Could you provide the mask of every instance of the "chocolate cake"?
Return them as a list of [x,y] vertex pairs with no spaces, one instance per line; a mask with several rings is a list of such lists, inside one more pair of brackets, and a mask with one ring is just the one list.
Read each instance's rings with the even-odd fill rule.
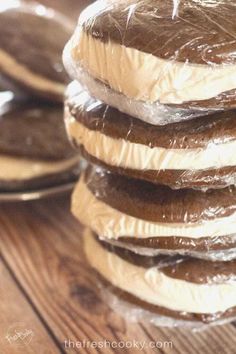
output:
[[236,107],[235,51],[236,49],[235,1],[219,1],[213,4],[208,1],[200,1],[182,0],[176,4],[171,0],[146,0],[123,0],[118,2],[98,1],[87,8],[81,15],[78,27],[67,46],[65,53],[65,64],[76,80],[80,75],[81,67],[92,77],[103,83],[116,92],[120,93],[132,100],[150,103],[156,103],[183,108],[199,108],[204,109],[221,108],[232,108]]
[[153,313],[159,316],[166,316],[178,320],[182,320],[194,322],[210,323],[220,321],[229,318],[235,318],[236,312],[235,294],[236,286],[235,261],[225,262],[210,262],[187,257],[144,257],[116,247],[111,247],[100,241],[87,229],[84,236],[84,247],[86,255],[90,264],[98,273],[101,278],[103,285],[108,288],[121,299],[142,309]]
[[191,189],[173,190],[162,185],[157,185],[117,175],[99,168],[89,168],[81,178],[74,192],[72,200],[72,210],[74,215],[85,225],[93,230],[100,238],[125,248],[133,249],[138,253],[151,254],[168,253],[191,254],[197,257],[213,259],[219,254],[218,258],[227,259],[227,251],[234,250],[230,257],[234,257],[236,242],[235,227],[236,209],[236,192],[234,186],[219,190],[210,190],[206,192],[196,191]]
[[4,85],[9,85],[11,89],[15,86],[17,91],[21,90],[25,91],[30,95],[38,96],[50,101],[58,101],[62,103],[65,86],[69,79],[63,67],[61,55],[64,46],[71,34],[73,27],[73,20],[72,23],[52,10],[45,8],[40,10],[44,12],[40,14],[39,4],[31,4],[20,1],[18,6],[11,6],[11,4],[2,11],[0,11],[0,29],[1,33],[0,40],[0,63],[1,79],[3,79]]
[[72,85],[68,90],[68,95],[65,105],[65,118],[69,137],[79,149],[85,158],[114,172],[132,177],[170,186],[174,188],[221,188],[236,183],[236,158],[232,153],[236,148],[236,110],[216,113],[183,122],[171,124],[164,126],[155,126],[141,121],[93,98],[83,88]]
[[236,5],[234,1],[154,0],[122,0],[118,1],[98,0],[83,11],[79,19],[77,28],[65,47],[63,57],[64,65],[73,82],[68,86],[65,99],[65,120],[68,136],[75,147],[90,164],[81,176],[72,196],[72,213],[85,228],[84,249],[89,263],[94,270],[106,303],[118,311],[125,304],[127,317],[160,325],[180,326],[184,325],[198,327],[207,324],[220,324],[236,319],[236,160],[234,152],[236,148],[236,29],[235,15]]
[[8,97],[9,99],[2,103],[0,111],[0,190],[5,191],[25,190],[45,187],[58,184],[76,179],[78,175],[78,166],[79,158],[77,154],[69,144],[63,122],[63,110],[61,106],[56,106],[48,104],[41,104],[37,102],[18,102],[14,100],[14,95],[10,93],[6,94],[0,92],[0,99]]

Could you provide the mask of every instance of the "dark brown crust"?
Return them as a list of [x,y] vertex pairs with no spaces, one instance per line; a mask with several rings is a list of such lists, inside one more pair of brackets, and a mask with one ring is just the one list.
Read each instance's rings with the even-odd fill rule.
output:
[[138,247],[156,250],[163,250],[182,251],[207,252],[227,250],[236,249],[236,232],[235,235],[225,236],[219,237],[212,237],[192,238],[172,236],[168,237],[152,237],[148,238],[128,237],[122,237],[117,240],[127,246]]
[[50,19],[46,17],[37,15],[33,10],[32,12],[15,9],[11,9],[0,13],[0,27],[1,31],[0,44],[1,50],[4,51],[20,64],[26,67],[29,71],[56,82],[66,84],[68,81],[68,77],[64,70],[61,55],[65,44],[72,33],[61,23],[54,19]]
[[115,254],[129,263],[145,268],[158,267],[161,272],[172,278],[179,279],[198,284],[220,284],[231,281],[236,281],[236,260],[224,262],[219,261],[215,262],[199,259],[177,255],[173,256],[164,255],[151,257],[149,256],[139,255],[131,251],[110,244],[104,241],[98,241],[107,251]]
[[220,94],[210,99],[204,100],[195,101],[191,101],[184,103],[180,105],[173,105],[171,106],[175,108],[190,109],[202,109],[202,108],[206,110],[209,109],[209,110],[216,109],[220,110],[229,109],[235,109],[236,107],[236,89],[232,89],[234,90],[227,91]]
[[220,112],[198,118],[193,120],[162,126],[155,126],[144,122],[138,119],[132,117],[87,95],[87,99],[84,99],[85,95],[83,90],[76,95],[69,98],[66,104],[72,117],[92,131],[98,131],[105,135],[115,139],[123,139],[133,143],[145,145],[151,148],[158,147],[169,149],[181,149],[185,150],[199,148],[206,148],[210,144],[215,144],[217,145],[227,143],[236,140],[236,111],[230,111]]
[[234,214],[236,210],[236,191],[235,187],[227,188],[219,190],[209,190],[205,192],[188,189],[178,190],[172,190],[165,186],[152,184],[145,181],[141,181],[114,174],[108,171],[97,168],[90,168],[86,170],[85,181],[90,191],[100,200],[106,203],[113,208],[133,217],[153,222],[172,223],[197,223],[225,217]]
[[[69,79],[65,71],[62,63],[61,54],[65,44],[71,35],[71,31],[60,21],[56,17],[53,19],[37,15],[34,9],[24,3],[25,8],[17,9],[10,9],[0,13],[0,33],[1,31],[0,44],[1,50],[12,57],[19,64],[23,66],[29,71],[41,77],[59,84],[64,84],[68,83]],[[42,95],[46,99],[47,90],[32,90],[32,86],[27,87],[24,82],[24,77],[20,80],[15,78],[14,71],[12,67],[12,75],[8,78],[13,80],[15,84],[27,90],[31,94]],[[51,97],[57,101],[62,101],[62,98],[56,93]],[[4,69],[0,62],[1,73],[4,74]]]
[[105,5],[103,11],[99,6],[96,14],[91,16],[91,12],[83,24],[84,30],[91,35],[104,42],[110,40],[115,42],[156,56],[160,58],[207,65],[213,64],[235,64],[236,60],[234,54],[236,47],[236,29],[234,13],[235,13],[235,5],[234,1],[215,2],[213,7],[211,2],[194,2],[190,0],[183,0],[178,3],[178,8],[174,8],[172,0],[149,0],[145,1],[139,0],[134,0],[128,3],[124,1]]
[[220,169],[210,170],[199,170],[195,171],[185,170],[161,170],[157,171],[153,170],[136,170],[127,168],[123,168],[109,165],[87,153],[87,152],[83,146],[78,146],[77,142],[74,140],[74,144],[79,150],[81,154],[84,158],[92,163],[100,166],[112,172],[132,178],[134,178],[150,182],[156,184],[160,184],[168,186],[172,188],[200,188],[223,188],[231,184],[235,184],[236,180],[236,167],[225,167]]
[[5,180],[7,181],[0,180],[0,193],[13,192],[20,192],[27,191],[27,192],[51,187],[55,187],[63,184],[77,181],[80,171],[78,165],[76,165],[66,171],[60,172],[62,173],[52,174],[27,180],[20,181],[14,180]]
[[19,103],[12,101],[9,103],[1,106],[0,123],[0,154],[8,155],[10,156],[49,161],[59,161],[76,156],[77,152],[73,149],[68,140],[63,119],[63,107],[60,105],[57,106],[49,105],[31,101],[32,102]]

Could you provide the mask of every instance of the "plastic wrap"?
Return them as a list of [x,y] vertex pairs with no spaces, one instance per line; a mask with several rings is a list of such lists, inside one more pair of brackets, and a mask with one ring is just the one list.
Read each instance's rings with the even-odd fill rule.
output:
[[198,116],[207,115],[209,111],[236,108],[236,80],[235,71],[236,29],[234,15],[236,6],[234,1],[190,1],[134,0],[110,1],[102,0],[96,2],[87,8],[81,15],[76,31],[66,47],[64,53],[64,62],[67,69],[73,78],[78,80],[90,90],[91,94],[108,104],[118,108],[122,111],[152,124],[163,125],[188,119]]
[[[194,251],[194,242],[192,242],[192,250],[186,250],[185,248],[186,240],[183,238],[179,238],[179,243],[183,245],[182,248],[176,249],[157,249],[139,246],[135,246],[131,243],[113,240],[102,237],[100,239],[114,246],[121,247],[134,253],[149,257],[159,256],[161,255],[166,256],[164,255],[174,256],[178,254],[182,256],[189,256],[194,257],[200,259],[212,261],[214,262],[219,261],[230,261],[236,258],[236,248],[234,245],[232,249],[224,249],[215,251],[210,249],[210,247],[206,247],[206,252]],[[236,243],[236,235],[231,235],[231,240]],[[212,242],[217,244],[219,242],[216,237]],[[220,242],[224,244],[222,240]]]
[[63,120],[63,108],[59,105],[53,105],[31,101],[16,99],[14,94],[8,91],[0,93],[0,191],[12,191],[29,190],[60,185],[60,184],[74,181],[78,178],[80,157],[77,152],[73,149],[68,141]]
[[118,92],[112,89],[108,86],[100,81],[93,78],[85,69],[80,66],[74,67],[68,55],[69,47],[69,43],[64,53],[64,62],[68,72],[72,78],[78,80],[91,95],[111,106],[116,108],[129,115],[137,118],[147,123],[155,125],[165,125],[192,119],[196,117],[205,116],[217,110],[216,109],[212,110],[196,109],[181,109],[176,107],[172,107],[158,103],[148,103],[138,100],[133,100]]
[[177,256],[147,257],[134,254],[121,248],[110,246],[99,240],[87,229],[84,235],[84,248],[89,263],[97,272],[98,285],[103,298],[106,303],[130,321],[139,321],[150,322],[157,326],[173,327],[178,326],[196,329],[204,329],[210,326],[222,324],[235,320],[236,316],[236,298],[235,294],[236,286],[235,260],[230,262],[212,262],[186,257]]
[[209,190],[207,193],[188,189],[174,191],[164,186],[156,186],[147,182],[130,179],[91,166],[81,178],[74,192],[72,199],[72,211],[75,217],[84,225],[91,228],[101,239],[113,244],[143,255],[152,256],[163,254],[171,255],[175,254],[188,255],[199,258],[211,260],[230,260],[236,257],[236,237],[235,230],[236,208],[236,194],[235,187],[218,190]]
[[236,155],[232,153],[236,148],[236,110],[215,113],[208,116],[184,122],[176,123],[165,126],[154,126],[132,117],[94,98],[77,83],[73,82],[68,88],[65,106],[65,118],[69,137],[81,151],[84,157],[90,161],[120,174],[170,186],[175,189],[182,188],[193,188],[198,189],[221,188],[231,185],[235,185],[236,179]]
[[127,301],[123,300],[117,295],[112,292],[112,287],[106,286],[101,282],[98,282],[98,288],[100,291],[101,296],[105,303],[114,311],[124,317],[127,321],[132,322],[138,322],[149,323],[157,327],[168,327],[166,328],[180,327],[192,330],[192,331],[197,332],[205,330],[213,326],[225,325],[231,322],[235,322],[236,316],[219,320],[219,319],[214,322],[208,323],[207,324],[201,323],[197,323],[197,321],[188,321],[184,320],[176,319],[166,316],[158,315],[142,308],[141,307]]
[[0,29],[1,33],[0,42],[0,81],[4,87],[17,92],[23,91],[30,96],[38,96],[52,102],[57,101],[62,102],[64,93],[65,87],[68,82],[68,76],[64,69],[61,57],[64,45],[71,35],[74,28],[74,22],[69,20],[59,13],[36,2],[29,2],[18,0],[9,0],[0,5]]

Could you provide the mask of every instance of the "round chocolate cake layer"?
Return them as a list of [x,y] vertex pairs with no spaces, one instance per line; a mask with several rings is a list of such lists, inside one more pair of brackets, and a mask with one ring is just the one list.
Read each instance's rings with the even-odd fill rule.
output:
[[[233,53],[236,48],[236,40],[235,42],[236,28],[234,14],[236,7],[234,1],[219,1],[212,6],[211,2],[203,0],[204,1],[194,2],[190,0],[182,0],[175,6],[171,0],[149,0],[145,1],[139,0],[133,0],[129,1],[125,0],[117,3],[107,1],[97,2],[97,11],[91,14],[87,17],[81,19],[83,30],[95,38],[107,43],[110,41],[151,54],[159,58],[174,60],[182,62],[189,62],[195,64],[236,64],[235,57]],[[89,8],[95,8],[95,4]],[[222,22],[222,26],[218,25]]]
[[236,28],[233,14],[235,10],[235,1],[220,1],[213,5],[209,1],[194,2],[190,0],[184,0],[176,3],[172,1],[150,0],[144,2],[140,0],[123,0],[118,2],[98,1],[87,8],[81,15],[78,27],[66,48],[64,58],[65,65],[75,79],[79,79],[82,67],[94,78],[129,98],[132,103],[138,101],[176,106],[182,108],[197,108],[210,109],[219,107],[232,108],[236,106],[235,61],[234,53],[236,48]]
[[228,186],[236,185],[236,167],[230,167],[202,170],[163,170],[139,170],[112,166],[102,161],[87,153],[83,146],[78,146],[74,139],[73,141],[83,157],[91,163],[100,166],[105,169],[112,171],[114,173],[141,180],[147,181],[157,185],[161,184],[176,189],[181,189],[190,188],[203,190],[224,188]]
[[177,257],[153,258],[152,261],[134,254],[125,252],[120,249],[114,248],[110,249],[107,245],[98,241],[89,230],[86,230],[84,237],[84,246],[86,255],[90,264],[99,274],[102,278],[102,282],[124,300],[130,302],[150,311],[158,314],[180,319],[205,322],[211,322],[226,318],[235,316],[235,308],[236,306],[234,294],[236,290],[235,265],[235,261],[231,262],[209,262],[201,261],[189,258]]
[[[42,175],[38,177],[35,177],[27,179],[15,179],[10,180],[6,179],[0,179],[0,193],[24,192],[26,191],[28,192],[47,188],[59,186],[63,185],[67,183],[72,183],[77,181],[80,171],[79,163],[75,161],[75,163],[65,170],[60,172]],[[1,167],[1,161],[0,164]]]
[[[63,107],[59,105],[52,105],[35,102],[17,102],[13,99],[1,105],[0,110],[0,154],[34,159],[53,161],[60,160],[76,156],[76,153],[69,143],[64,125],[63,116]],[[0,94],[0,99],[4,94]]]
[[[178,321],[187,321],[186,323],[178,322],[179,327],[186,325],[187,322],[192,322],[191,326],[194,327],[198,322],[209,325],[214,322],[217,324],[227,321],[234,321],[236,316],[236,307],[231,308],[224,312],[219,312],[212,314],[203,313],[201,314],[182,312],[174,311],[157,305],[153,305],[138,298],[134,296],[127,292],[123,291],[117,287],[113,286],[102,277],[98,273],[98,276],[104,288],[114,295],[119,299],[123,301],[129,305],[129,304],[147,311],[154,315],[161,316],[174,319],[174,324]],[[129,311],[127,307],[126,311]],[[173,327],[173,324],[170,326]]]
[[63,108],[60,104],[56,106],[34,101],[18,101],[12,92],[0,92],[0,98],[1,102],[0,109],[0,191],[7,191],[29,190],[59,185],[59,184],[75,180],[75,176],[78,176],[79,164],[80,159],[76,151],[73,149],[68,141],[63,119]]
[[220,112],[196,119],[164,126],[155,126],[144,122],[121,112],[93,98],[79,86],[72,84],[68,89],[65,107],[65,118],[69,135],[87,159],[119,173],[133,177],[157,183],[168,185],[174,188],[199,188],[224,187],[231,184],[235,184],[236,178],[236,159],[232,153],[236,148],[236,111],[230,111]]
[[189,257],[177,256],[157,256],[151,257],[137,254],[128,250],[110,244],[97,238],[97,240],[107,251],[115,254],[119,257],[132,264],[145,268],[157,267],[161,272],[170,277],[187,281],[198,284],[218,284],[230,281],[236,281],[236,260],[221,262],[213,262]]
[[[151,148],[159,147],[167,149],[181,149],[185,150],[201,148],[206,148],[211,144],[219,145],[228,143],[234,141],[236,144],[236,110],[218,112],[192,120],[171,124],[164,126],[155,126],[144,122],[103,103],[90,96],[89,93],[79,86],[70,86],[67,92],[67,99],[65,105],[70,115],[90,130],[101,133],[115,139],[123,139],[133,143],[145,145]],[[73,92],[78,88],[78,92]]]
[[56,186],[62,184],[75,181],[75,176],[78,176],[80,171],[79,158],[78,156],[57,161],[57,160],[44,161],[36,159],[30,159],[18,157],[14,157],[7,155],[0,155],[0,191],[24,191],[35,190],[40,188]]
[[136,180],[114,174],[108,171],[97,168],[89,168],[85,175],[85,182],[88,188],[97,199],[107,204],[113,208],[134,217],[154,222],[173,223],[185,222],[186,223],[194,223],[208,221],[231,216],[236,212],[236,191],[235,187],[227,188],[219,190],[210,190],[206,192],[202,192],[189,189],[181,190],[171,190],[170,188],[160,185],[156,185],[143,181]]
[[[140,252],[145,254],[150,253],[154,250],[160,250],[160,253],[166,254],[175,252],[178,253],[183,254],[187,253],[199,258],[218,260],[216,259],[230,260],[235,258],[236,246],[236,233],[228,236],[206,237],[201,237],[197,238],[172,236],[173,237],[151,237],[147,238],[129,237],[122,237],[118,238],[117,242],[113,242],[125,248],[133,250],[140,250]],[[183,252],[184,250],[189,252]],[[227,252],[231,250],[233,252]],[[153,252],[154,254],[157,252]]]
[[235,258],[236,239],[235,226],[236,219],[235,200],[235,187],[219,190],[197,191],[192,189],[172,190],[167,187],[116,175],[108,171],[96,167],[87,169],[76,186],[72,199],[72,212],[81,223],[90,228],[102,239],[110,243],[144,255],[173,254],[192,255],[199,258],[217,260],[229,260]]
[[61,58],[61,53],[66,42],[70,36],[73,29],[73,23],[71,23],[64,17],[47,8],[42,8],[43,13],[39,14],[41,4],[34,3],[31,5],[23,1],[19,1],[18,6],[5,6],[4,11],[0,11],[0,29],[1,33],[0,44],[0,63],[1,75],[14,82],[15,85],[27,90],[30,95],[35,95],[52,100],[62,101],[65,85],[68,81],[68,77],[64,70]]

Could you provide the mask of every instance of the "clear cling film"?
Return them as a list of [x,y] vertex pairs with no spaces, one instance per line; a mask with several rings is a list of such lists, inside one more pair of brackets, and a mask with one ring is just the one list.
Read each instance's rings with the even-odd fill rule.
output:
[[212,188],[217,189],[236,184],[236,156],[231,152],[236,150],[236,110],[218,112],[184,122],[174,123],[164,126],[156,126],[142,121],[124,113],[92,97],[79,83],[73,82],[68,88],[65,101],[65,119],[69,137],[80,150],[84,157],[90,161],[117,173],[158,184],[164,184],[174,189],[189,188],[204,190]]
[[183,0],[98,0],[83,11],[73,34],[65,47],[63,55],[64,65],[72,80],[65,93],[64,116],[67,134],[72,144],[88,163],[73,192],[71,206],[72,213],[84,227],[84,249],[88,262],[96,272],[99,287],[106,303],[126,317],[135,321],[144,320],[157,326],[184,327],[199,330],[236,320],[236,158],[234,153],[236,146],[236,42],[235,1]]
[[158,103],[151,103],[138,100],[134,100],[129,98],[123,94],[112,89],[107,85],[98,80],[93,78],[85,69],[78,65],[76,69],[72,64],[68,55],[69,42],[64,53],[64,62],[70,77],[79,81],[90,94],[110,106],[114,107],[127,114],[137,118],[144,122],[154,125],[168,125],[168,124],[180,122],[203,116],[219,111],[217,108],[206,110],[200,107],[191,109],[174,107]]
[[64,52],[64,62],[72,77],[78,80],[88,88],[92,95],[117,108],[146,122],[158,125],[163,125],[190,119],[194,117],[205,115],[212,111],[235,108],[236,102],[235,98],[236,80],[235,71],[236,27],[234,19],[235,1],[192,1],[188,0],[176,1],[168,0],[164,2],[160,0],[123,0],[118,2],[100,0],[90,6],[82,13],[76,30]]
[[130,302],[129,300],[120,298],[119,293],[114,293],[112,286],[106,285],[101,281],[97,284],[100,293],[102,298],[110,308],[114,311],[119,314],[128,321],[133,323],[140,322],[147,323],[157,327],[174,328],[183,328],[197,333],[208,329],[214,326],[224,325],[235,321],[236,316],[228,317],[230,318],[220,319],[216,317],[216,319],[210,323],[205,323],[194,321],[174,318],[166,316],[151,312],[151,310],[144,309],[134,303]]
[[[134,254],[141,255],[149,257],[164,256],[170,256],[170,257],[178,255],[185,257],[193,257],[199,259],[215,262],[227,262],[236,259],[236,248],[233,243],[232,248],[228,249],[224,249],[225,244],[227,244],[227,237],[225,241],[217,237],[213,238],[211,245],[207,245],[207,241],[206,243],[205,250],[203,247],[203,251],[199,250],[198,245],[198,241],[191,240],[191,249],[188,249],[190,242],[183,237],[172,237],[172,243],[178,243],[178,248],[170,249],[172,247],[171,242],[167,243],[166,241],[166,248],[161,248],[161,241],[158,249],[158,242],[155,249],[153,244],[146,245],[142,245],[142,241],[136,239],[137,245],[135,246],[131,239],[122,241],[123,240],[116,240],[108,239],[100,235],[100,239],[114,246],[120,247],[126,250],[133,252]],[[214,243],[219,245],[221,243],[222,250],[214,250]],[[236,242],[236,235],[231,235],[230,238],[232,243]]]
[[220,190],[210,190],[206,192],[187,189],[173,191],[168,187],[148,183],[117,175],[97,167],[88,167],[78,183],[72,197],[72,211],[75,217],[84,225],[92,230],[99,238],[115,247],[121,247],[125,250],[148,257],[160,255],[175,255],[190,256],[202,259],[216,261],[228,261],[234,259],[236,254],[236,236],[235,231],[236,209],[236,195],[235,188],[227,188]]
[[226,323],[235,319],[235,294],[236,288],[235,261],[225,262],[214,262],[179,256],[164,256],[148,257],[137,255],[131,252],[115,246],[111,246],[104,242],[98,240],[96,236],[89,230],[85,230],[84,237],[84,249],[88,261],[97,273],[98,285],[106,303],[129,320],[150,322],[155,325],[171,327],[178,326],[201,330],[213,325]]

